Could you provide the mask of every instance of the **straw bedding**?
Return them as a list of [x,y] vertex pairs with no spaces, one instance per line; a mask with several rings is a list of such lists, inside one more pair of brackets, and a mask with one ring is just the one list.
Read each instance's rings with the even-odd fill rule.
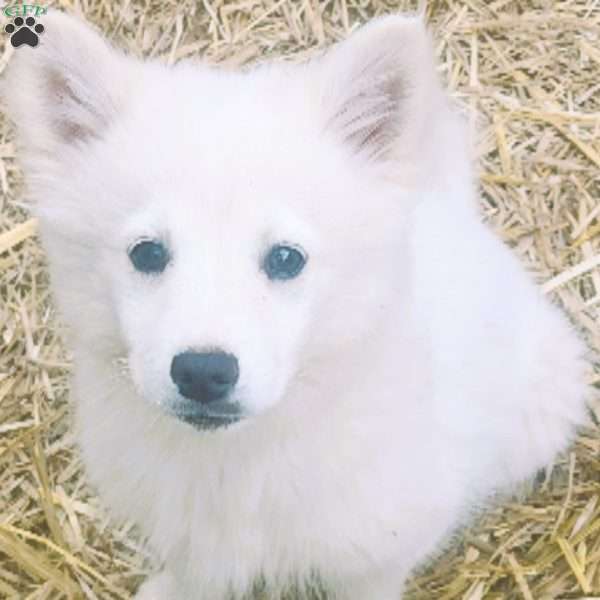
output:
[[[600,380],[596,351],[600,348],[600,69],[600,2],[596,0],[443,0],[429,2],[425,12],[435,31],[442,75],[458,103],[468,112],[479,163],[482,213],[534,273],[550,297],[565,308],[590,345],[591,366],[588,376],[593,396]],[[111,524],[88,486],[69,429],[69,356],[62,345],[59,325],[50,297],[44,256],[36,237],[36,222],[28,216],[11,128],[2,113],[0,131],[0,598],[128,598],[153,566],[131,524]],[[409,599],[506,599],[545,600],[600,597],[600,439],[598,402],[593,398],[590,423],[572,449],[519,494],[487,510],[455,538],[448,549],[414,577],[408,592]],[[266,57],[304,58],[378,14],[416,8],[416,3],[379,0],[202,0],[134,0],[118,4],[103,0],[61,1],[60,8],[81,12],[123,48],[170,62],[202,54],[206,60],[235,66]],[[1,71],[14,51],[2,35]]]

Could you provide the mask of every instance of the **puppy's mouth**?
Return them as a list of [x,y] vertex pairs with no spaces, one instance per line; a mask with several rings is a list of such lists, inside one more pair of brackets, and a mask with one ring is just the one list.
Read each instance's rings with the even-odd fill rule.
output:
[[244,418],[241,408],[237,403],[222,401],[213,402],[208,405],[203,405],[193,401],[181,400],[175,403],[172,408],[172,413],[175,417],[199,430],[213,430],[225,428],[238,422]]

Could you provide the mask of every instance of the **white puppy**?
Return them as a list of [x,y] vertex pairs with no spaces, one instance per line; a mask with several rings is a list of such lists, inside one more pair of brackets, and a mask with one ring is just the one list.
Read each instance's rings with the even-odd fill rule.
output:
[[[50,264],[55,296],[68,326],[74,354],[78,436],[89,476],[113,511],[138,523],[165,564],[165,573],[143,585],[139,599],[216,600],[243,596],[256,580],[265,580],[273,591],[318,578],[338,600],[398,600],[408,572],[434,550],[476,502],[546,465],[567,444],[584,416],[583,347],[565,318],[537,290],[509,250],[481,224],[463,128],[438,83],[429,38],[420,19],[396,16],[378,19],[308,65],[265,65],[237,74],[188,63],[171,68],[122,56],[85,24],[57,12],[44,19],[45,31],[38,47],[17,49],[4,86],[9,112],[16,123],[22,162]],[[127,374],[118,364],[127,356]]]

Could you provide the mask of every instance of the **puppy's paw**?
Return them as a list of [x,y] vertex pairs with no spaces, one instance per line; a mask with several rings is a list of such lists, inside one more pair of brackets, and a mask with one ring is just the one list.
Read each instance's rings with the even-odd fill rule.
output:
[[367,578],[354,578],[350,577],[342,583],[336,591],[335,600],[401,600],[403,593],[405,576],[399,572],[399,569],[390,569],[390,572],[383,572],[372,574],[372,576]]
[[176,595],[174,578],[167,573],[163,572],[156,575],[152,576],[142,584],[135,596],[135,600],[178,600]]

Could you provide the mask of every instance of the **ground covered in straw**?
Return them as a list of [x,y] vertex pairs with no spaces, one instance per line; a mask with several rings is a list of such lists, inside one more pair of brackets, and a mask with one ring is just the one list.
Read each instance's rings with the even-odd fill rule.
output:
[[[473,131],[478,131],[476,150],[480,160],[481,204],[484,215],[537,276],[552,299],[564,306],[590,344],[593,363],[588,376],[592,389],[600,384],[600,373],[595,353],[600,347],[600,138],[600,3],[596,0],[446,0],[429,2],[426,16],[436,29],[442,74],[459,103],[470,111]],[[45,262],[36,237],[36,222],[28,216],[10,125],[2,115],[0,133],[0,598],[129,598],[151,565],[131,526],[110,524],[86,482],[69,429],[69,357],[63,347],[49,293]],[[600,439],[597,404],[594,415],[572,450],[533,482],[527,492],[487,511],[411,583],[409,599],[547,599],[600,597]],[[84,14],[124,48],[171,62],[194,56],[235,66],[268,56],[304,58],[378,14],[415,7],[415,3],[380,0],[202,0],[134,0],[121,5],[104,0],[62,1],[59,7]],[[3,71],[13,51],[2,35],[0,67]]]

